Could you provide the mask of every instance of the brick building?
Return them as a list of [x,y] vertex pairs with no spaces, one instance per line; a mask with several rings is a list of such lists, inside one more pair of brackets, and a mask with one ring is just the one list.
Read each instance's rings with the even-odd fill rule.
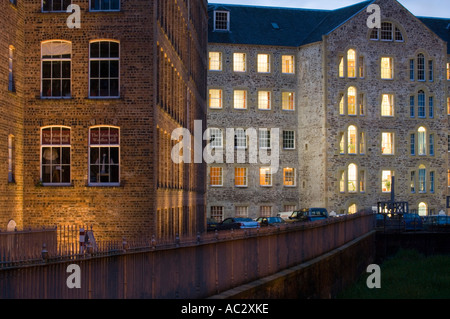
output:
[[[450,19],[416,17],[395,0],[379,0],[365,2],[335,10],[318,10],[209,4],[209,57],[208,86],[209,94],[208,125],[219,137],[218,148],[226,148],[224,133],[227,128],[257,129],[279,128],[279,136],[270,135],[269,139],[279,138],[280,169],[269,177],[259,164],[245,164],[215,163],[208,166],[208,215],[219,219],[236,215],[250,216],[271,215],[297,207],[324,207],[337,213],[352,213],[362,209],[371,209],[377,202],[391,200],[391,177],[395,176],[395,193],[398,200],[409,202],[410,209],[422,214],[436,214],[445,208],[450,183],[448,123],[447,116],[450,112],[449,85],[450,73],[448,44]],[[366,12],[370,4],[379,5],[381,12],[381,28],[369,29],[367,22],[372,11]],[[265,147],[267,135],[261,134],[257,138],[258,148]],[[234,147],[239,145],[241,131],[234,139]]]
[[[206,169],[201,165],[189,164],[174,165],[170,159],[172,142],[170,133],[177,127],[191,127],[196,120],[206,121],[206,45],[207,1],[169,1],[163,0],[105,1],[83,0],[71,2],[80,6],[81,28],[69,28],[67,22],[69,15],[65,10],[71,1],[1,0],[0,65],[0,119],[1,175],[0,228],[4,229],[11,220],[19,226],[78,224],[92,224],[98,237],[172,236],[176,233],[183,235],[193,234],[204,229],[205,191],[204,173]],[[8,61],[11,45],[14,49],[12,58],[14,91],[8,87]]]

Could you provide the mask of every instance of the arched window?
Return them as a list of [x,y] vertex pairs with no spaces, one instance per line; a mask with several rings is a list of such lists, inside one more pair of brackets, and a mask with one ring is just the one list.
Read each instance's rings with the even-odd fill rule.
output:
[[425,81],[425,57],[421,52],[417,57],[417,65],[418,77],[418,81]]
[[41,61],[42,65],[41,76],[41,96],[43,97],[62,98],[71,96],[71,58],[72,46],[71,42],[58,40],[56,41],[46,41],[41,44]]
[[91,127],[89,131],[89,184],[101,184],[112,185],[120,183],[120,131],[118,127],[102,126]]
[[425,92],[422,90],[421,89],[418,93],[418,117],[421,118],[425,118],[426,116],[426,103]]
[[424,127],[420,127],[418,130],[418,154],[421,155],[427,155],[427,145],[426,130]]
[[52,126],[50,127],[45,127],[41,129],[41,180],[43,184],[71,184],[71,130],[69,127],[57,126]]
[[89,98],[116,98],[120,96],[119,83],[119,67],[120,53],[119,42],[103,40],[101,41],[94,41],[90,43],[89,64],[90,62],[89,81]]
[[354,126],[352,125],[348,127],[348,135],[347,133],[348,139],[348,154],[356,154],[357,152],[357,147],[356,149],[357,143],[357,128]]
[[353,204],[349,206],[348,209],[348,214],[355,214],[357,211],[357,205],[355,204]]
[[348,88],[348,115],[357,115],[356,100],[357,93],[357,89],[353,86]]
[[426,204],[427,203],[421,202],[418,207],[418,212],[419,216],[427,216],[428,210],[428,205]]
[[420,165],[419,168],[419,192],[421,193],[425,193],[426,191],[426,168],[424,165]]
[[353,163],[348,166],[348,192],[353,193],[357,192],[358,186],[358,175],[357,171],[358,171],[356,164],[353,164]]
[[355,78],[356,76],[356,51],[352,49],[349,49],[347,53],[347,63],[348,77],[351,78]]

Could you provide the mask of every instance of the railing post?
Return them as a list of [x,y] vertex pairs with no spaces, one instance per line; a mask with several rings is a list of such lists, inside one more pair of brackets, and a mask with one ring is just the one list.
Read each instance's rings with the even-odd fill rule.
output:
[[45,262],[47,262],[48,258],[48,253],[46,244],[44,242],[41,254],[42,260]]

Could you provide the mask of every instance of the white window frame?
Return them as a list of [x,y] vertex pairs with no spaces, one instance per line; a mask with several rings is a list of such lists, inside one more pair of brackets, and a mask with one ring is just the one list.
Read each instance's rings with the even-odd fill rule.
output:
[[[67,7],[60,10],[44,10],[44,0],[42,0],[41,3],[41,12],[45,13],[54,12],[65,12],[67,11]],[[57,1],[61,3],[61,6],[63,6],[66,0],[51,0],[52,2],[52,7],[54,1]],[[73,3],[70,0],[70,4],[66,5],[68,6]]]
[[[235,187],[242,188],[248,187],[248,168],[246,167],[235,167],[234,172],[235,177],[234,181]],[[237,178],[243,178],[244,182],[244,184],[242,185],[238,185],[236,182]],[[243,175],[236,175],[238,169],[238,172],[242,172],[245,174]]]
[[259,148],[261,149],[265,149],[270,150],[271,148],[271,130],[269,129],[259,129],[258,134]]
[[246,110],[247,108],[247,90],[234,90],[233,95],[233,108],[237,110]]
[[[394,59],[391,57],[382,57],[380,61],[381,61],[380,65],[380,69],[381,73],[380,75],[382,80],[393,80],[394,78]],[[389,61],[389,68],[384,68],[384,62],[387,58]],[[386,77],[386,74],[389,73],[389,77]]]
[[295,59],[294,55],[282,55],[281,60],[282,58],[282,74],[295,74]]
[[[209,147],[213,149],[218,148],[218,149],[223,148],[223,130],[219,128],[209,128],[208,131],[209,132],[208,135]],[[214,141],[211,140],[212,136],[217,137],[218,137],[218,140],[214,139]]]
[[[229,11],[219,10],[215,10],[214,13],[214,31],[224,31],[222,32],[230,31],[230,13]],[[218,21],[217,18],[218,14],[225,14],[226,16],[226,22],[224,21]],[[226,23],[226,28],[217,28],[217,23],[219,22]]]
[[[222,52],[214,51],[210,51],[209,54],[209,63],[208,68],[209,66],[209,71],[217,72],[222,71]],[[212,55],[217,55],[217,57],[214,57],[213,59]],[[215,59],[218,58],[218,61]]]
[[260,73],[270,73],[271,71],[271,59],[270,54],[260,53],[261,54],[257,54],[257,72]]
[[[119,186],[121,179],[121,162],[120,158],[121,154],[120,140],[121,142],[120,133],[120,127],[115,126],[101,125],[96,126],[89,127],[89,141],[88,164],[88,176],[89,186]],[[104,165],[109,166],[109,173],[103,172],[101,170],[102,163],[99,157],[99,164],[98,162],[99,170],[96,182],[91,182],[91,166],[98,165],[91,162],[91,151],[94,147],[99,149],[99,155],[100,157],[100,149],[108,148],[109,154],[111,148],[117,148],[118,163],[109,163]],[[111,129],[117,130],[118,132],[117,143],[110,143],[112,142],[94,144],[91,139],[91,130],[99,130],[99,134],[102,129],[108,129],[109,133],[108,134],[109,139],[111,137],[110,133]],[[117,166],[118,170],[118,182],[101,182],[101,178],[100,174],[107,174],[109,179],[111,177],[111,166]],[[100,176],[100,182],[98,180]],[[100,141],[100,134],[99,139]],[[111,155],[110,158],[111,161]]]
[[296,107],[295,102],[295,92],[288,91],[284,91],[283,93],[282,91],[282,110],[285,111],[295,111]]
[[[41,71],[40,84],[41,86],[40,95],[42,99],[58,99],[71,98],[72,92],[72,44],[70,41],[60,40],[50,40],[41,42]],[[61,57],[57,58],[53,57],[48,58],[44,58],[43,49],[46,45],[51,45],[52,43],[57,44],[66,45],[70,45],[70,57]],[[50,81],[50,89],[51,91],[50,95],[43,96],[43,84],[44,80],[43,76],[44,62],[50,62],[51,66],[50,73],[51,73],[50,78],[46,78],[45,77],[46,81]],[[61,73],[59,78],[53,78],[53,62],[61,62]],[[63,62],[70,62],[70,78],[64,78],[62,74]],[[61,95],[53,96],[53,81],[57,81],[61,81],[60,87]],[[63,87],[62,82],[67,80],[70,82],[69,87],[69,95],[63,95]]]
[[235,149],[247,149],[248,145],[247,136],[246,130],[242,128],[236,128],[234,133],[235,135],[235,140],[234,138],[235,144]]
[[271,110],[272,106],[271,100],[272,98],[272,92],[270,91],[265,90],[262,90],[258,91],[258,109],[260,110],[267,111]]
[[[273,178],[272,169],[269,167],[261,167],[259,170],[259,177],[260,183],[259,183],[261,187],[272,187],[273,182]],[[264,177],[264,184],[261,183],[261,178]],[[268,183],[267,181],[268,179]]]
[[[293,130],[283,130],[283,149],[286,150],[294,150],[296,149],[295,144],[296,146],[296,142],[295,131]],[[292,147],[286,147],[285,141],[286,141],[290,144],[292,144]]]
[[211,88],[210,90],[209,88],[208,94],[209,98],[208,99],[209,108],[212,109],[223,109],[223,93],[222,89]]
[[[215,166],[210,166],[209,169],[210,176],[209,185],[211,187],[223,187],[223,167]],[[213,178],[218,178],[220,181],[221,182],[217,184],[213,184],[212,181]],[[218,171],[220,175],[218,176],[214,175],[213,177],[212,172],[213,169],[218,170]]]
[[[296,181],[296,174],[297,172],[295,168],[291,167],[286,167],[284,168],[283,169],[283,186],[286,187],[295,187],[297,186]],[[287,178],[292,179],[292,185],[290,185],[286,184]],[[287,176],[287,174],[288,170],[292,170],[292,176]]]
[[245,73],[247,70],[247,54],[242,52],[237,52],[233,53],[233,71],[237,73]]
[[[97,39],[89,42],[89,72],[88,93],[90,99],[119,99],[121,94],[120,85],[121,81],[120,76],[120,64],[121,48],[120,41],[109,39]],[[92,64],[91,62],[96,62],[94,61],[99,61],[99,71],[100,69],[100,63],[103,61],[107,61],[111,62],[113,61],[117,61],[118,66],[117,70],[118,74],[117,78],[109,76],[107,77],[101,77],[100,70],[98,77],[92,78],[92,72],[91,68]],[[101,90],[100,85],[100,81],[105,79],[112,80],[118,80],[117,95],[111,95],[111,94],[103,96],[99,95],[91,95],[91,80],[99,80],[99,86],[98,91],[100,94]],[[118,57],[92,57],[91,54],[92,44],[99,43],[99,53],[100,51],[100,47],[102,42],[115,43],[118,45]],[[109,82],[108,91],[111,88]]]
[[93,9],[92,6],[94,1],[100,2],[99,3],[100,7],[101,5],[104,0],[90,0],[89,3],[89,11],[92,12],[116,12],[121,10],[121,0],[117,0],[118,4],[118,8],[116,9],[111,9],[111,3],[114,0],[108,0],[108,4],[110,8],[110,9]]

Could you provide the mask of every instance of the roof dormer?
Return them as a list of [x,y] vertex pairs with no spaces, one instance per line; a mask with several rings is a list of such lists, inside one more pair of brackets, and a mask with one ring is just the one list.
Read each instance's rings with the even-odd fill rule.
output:
[[222,31],[226,32],[230,31],[230,13],[229,11],[221,10],[215,10],[214,13],[214,31]]

